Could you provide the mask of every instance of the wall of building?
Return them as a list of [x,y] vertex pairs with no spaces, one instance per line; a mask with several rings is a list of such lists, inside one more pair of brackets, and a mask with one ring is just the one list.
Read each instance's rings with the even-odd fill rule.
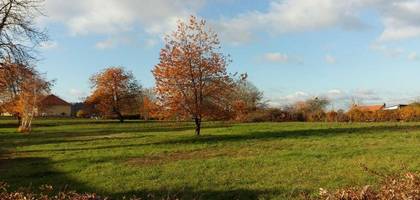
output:
[[71,106],[69,105],[61,105],[59,106],[50,106],[42,109],[41,113],[40,111],[40,116],[57,116],[70,117],[71,113]]

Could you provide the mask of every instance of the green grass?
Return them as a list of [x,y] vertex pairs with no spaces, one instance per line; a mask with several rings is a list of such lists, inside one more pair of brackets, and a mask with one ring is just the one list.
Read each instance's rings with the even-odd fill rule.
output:
[[197,198],[206,199],[301,199],[303,194],[316,195],[320,187],[327,188],[336,188],[357,185],[375,184],[379,179],[364,171],[362,165],[381,172],[392,172],[397,170],[420,171],[420,123],[369,123],[361,124],[317,123],[279,123],[233,124],[217,122],[205,123],[201,137],[195,137],[192,123],[130,121],[122,124],[111,121],[68,120],[44,120],[36,122],[32,135],[22,135],[15,132],[14,121],[2,120],[0,124],[0,180],[8,182],[13,188],[32,185],[50,184],[60,187],[66,187],[82,192],[93,192],[117,198],[133,195],[145,197],[158,197],[175,196],[185,199]]

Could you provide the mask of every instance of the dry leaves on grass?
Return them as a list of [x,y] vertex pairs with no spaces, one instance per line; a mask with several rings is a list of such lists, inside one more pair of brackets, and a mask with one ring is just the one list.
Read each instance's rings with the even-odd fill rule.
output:
[[420,173],[407,173],[401,176],[394,175],[385,177],[380,186],[379,189],[375,189],[375,188],[371,186],[367,186],[360,188],[355,188],[341,189],[334,192],[330,192],[324,189],[320,188],[320,199],[331,200],[420,200]]

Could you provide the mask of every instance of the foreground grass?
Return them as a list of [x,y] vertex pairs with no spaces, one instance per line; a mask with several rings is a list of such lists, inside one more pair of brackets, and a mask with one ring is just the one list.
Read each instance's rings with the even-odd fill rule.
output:
[[110,121],[68,120],[43,120],[36,123],[33,135],[22,135],[15,132],[13,121],[2,120],[0,124],[0,180],[8,182],[15,188],[29,185],[38,186],[46,183],[61,187],[65,186],[81,192],[93,192],[118,198],[133,195],[156,198],[174,196],[186,199],[196,198],[209,199],[299,199],[306,195],[315,196],[320,187],[333,189],[347,186],[373,184],[377,182],[377,178],[363,171],[362,165],[376,171],[394,171],[399,170],[420,171],[420,123],[382,123],[368,124],[304,123],[270,123],[248,124],[205,123],[202,137],[194,136],[193,125],[189,123],[159,122],[147,122],[133,121],[122,124]]

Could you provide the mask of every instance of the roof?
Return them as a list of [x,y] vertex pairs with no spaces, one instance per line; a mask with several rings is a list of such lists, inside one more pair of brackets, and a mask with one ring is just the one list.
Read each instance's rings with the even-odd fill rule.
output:
[[45,97],[41,102],[42,105],[47,106],[52,106],[63,105],[70,106],[70,104],[62,99],[54,95],[49,95]]
[[375,105],[363,106],[359,106],[357,105],[354,107],[362,111],[373,111],[371,112],[376,111],[383,110],[385,107],[384,103],[383,105]]
[[409,106],[405,104],[399,104],[397,105],[389,106],[384,108],[384,110],[397,110],[404,107]]

